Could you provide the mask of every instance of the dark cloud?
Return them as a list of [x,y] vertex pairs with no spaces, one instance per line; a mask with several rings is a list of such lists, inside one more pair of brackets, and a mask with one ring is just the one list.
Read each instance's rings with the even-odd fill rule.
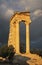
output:
[[33,21],[32,22],[30,26],[30,33],[31,45],[32,48],[42,48],[42,17],[40,17],[38,18]]
[[8,39],[9,27],[9,20],[1,19],[0,22],[1,20],[0,25],[0,42],[3,43],[7,43]]
[[38,40],[41,36],[42,38],[42,17],[37,18],[36,20],[32,21],[31,25],[30,26],[31,38],[33,40]]

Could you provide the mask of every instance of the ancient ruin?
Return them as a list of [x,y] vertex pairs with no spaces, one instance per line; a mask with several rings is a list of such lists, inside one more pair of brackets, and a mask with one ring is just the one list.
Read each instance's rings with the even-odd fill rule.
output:
[[17,53],[19,54],[20,52],[19,43],[20,45],[19,40],[20,39],[19,36],[20,38],[19,33],[19,23],[23,21],[25,23],[26,27],[26,53],[29,53],[30,51],[30,38],[29,34],[30,36],[29,32],[30,34],[29,30],[29,26],[31,22],[30,16],[30,12],[15,12],[15,13],[12,17],[10,21],[10,29],[9,33],[8,46],[11,45],[13,45],[14,48],[15,46],[16,52]]

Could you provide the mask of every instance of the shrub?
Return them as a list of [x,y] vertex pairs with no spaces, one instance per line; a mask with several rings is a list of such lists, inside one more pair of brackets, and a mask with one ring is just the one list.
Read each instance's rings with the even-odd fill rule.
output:
[[11,44],[8,48],[8,58],[11,62],[12,61],[14,57],[13,57],[15,53],[15,49]]
[[1,47],[0,52],[1,50],[0,55],[0,56],[4,58],[8,57],[9,61],[11,58],[12,60],[15,53],[14,49],[16,49],[11,45],[8,47],[7,45],[3,45],[5,46]]
[[36,49],[32,49],[30,52],[34,54],[39,54],[37,55],[42,56],[42,50]]
[[21,44],[20,47],[20,51],[21,53],[25,53],[26,51],[24,43],[19,43]]
[[5,45],[1,47],[0,51],[1,51],[0,55],[4,58],[8,56],[8,47],[9,46]]

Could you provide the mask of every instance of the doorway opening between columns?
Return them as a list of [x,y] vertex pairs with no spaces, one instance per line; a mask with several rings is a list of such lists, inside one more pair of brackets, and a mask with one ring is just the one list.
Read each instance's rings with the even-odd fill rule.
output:
[[20,53],[26,53],[26,27],[24,19],[23,21],[22,19],[19,23],[19,43],[20,49]]

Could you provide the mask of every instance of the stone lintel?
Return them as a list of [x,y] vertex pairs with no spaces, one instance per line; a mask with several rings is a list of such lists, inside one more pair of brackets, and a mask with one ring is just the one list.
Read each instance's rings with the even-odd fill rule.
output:
[[13,16],[12,16],[10,21],[14,18],[16,14],[21,15],[30,16],[30,12],[26,11],[22,12],[21,12],[18,11],[14,12]]

